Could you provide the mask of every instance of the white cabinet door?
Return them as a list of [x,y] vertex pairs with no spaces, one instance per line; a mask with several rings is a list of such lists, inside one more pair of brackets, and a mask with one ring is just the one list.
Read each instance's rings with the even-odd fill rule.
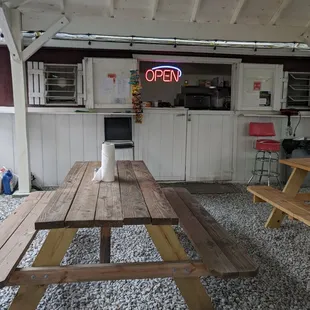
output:
[[189,111],[187,131],[186,181],[217,181],[232,180],[232,174],[233,142],[233,132],[234,116],[229,112],[218,114],[217,112]]
[[143,160],[156,180],[164,180],[168,181],[179,180],[185,180],[185,166],[186,144],[186,110],[174,109],[176,110],[162,110],[158,109],[150,111],[145,110],[142,124],[135,124],[134,129],[135,153],[136,160]]
[[[237,110],[278,111],[281,109],[282,92],[283,65],[269,64],[261,64],[241,63],[233,67],[233,80],[237,81],[237,83],[233,83],[232,87],[233,96],[233,100],[237,99],[237,104],[236,106]],[[270,96],[270,100],[265,98],[269,96]]]

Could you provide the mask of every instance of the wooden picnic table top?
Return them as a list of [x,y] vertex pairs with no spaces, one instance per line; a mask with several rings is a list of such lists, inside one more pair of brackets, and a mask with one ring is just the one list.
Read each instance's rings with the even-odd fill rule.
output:
[[143,161],[117,161],[115,172],[115,181],[110,183],[101,182],[97,183],[91,182],[94,174],[94,169],[100,167],[100,162],[76,162],[67,175],[63,183],[55,192],[50,201],[46,206],[35,223],[35,229],[48,229],[68,227],[80,228],[93,227],[120,227],[124,225],[139,225],[143,224],[164,225],[178,225],[179,219],[166,198],[159,185],[155,180],[147,168]]
[[289,159],[281,159],[279,162],[282,164],[284,164],[289,166],[293,168],[296,168],[304,170],[310,172],[310,158],[291,158]]

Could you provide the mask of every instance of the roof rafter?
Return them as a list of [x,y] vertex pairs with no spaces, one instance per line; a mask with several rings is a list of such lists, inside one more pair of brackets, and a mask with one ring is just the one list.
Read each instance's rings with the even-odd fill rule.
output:
[[289,4],[290,4],[292,0],[283,0],[282,2],[272,17],[269,22],[270,25],[275,25],[276,23],[276,22],[280,16],[284,9],[286,9]]
[[7,1],[8,0],[2,2],[4,3],[9,7],[13,9],[17,9],[19,7],[28,3],[32,1],[33,0],[15,0]]
[[247,0],[239,0],[234,11],[230,21],[230,24],[235,24],[242,9],[246,1]]
[[114,0],[109,0],[108,10],[109,14],[109,17],[113,18],[115,13],[114,14],[114,9],[115,3],[114,5]]
[[196,20],[197,13],[201,3],[201,0],[194,0],[193,7],[190,20],[191,22],[195,22]]
[[2,32],[4,36],[5,41],[10,52],[14,59],[19,60],[20,60],[20,53],[17,46],[13,33],[11,25],[11,21],[10,14],[11,12],[9,8],[4,4],[0,5],[0,27]]
[[63,16],[56,22],[51,26],[38,38],[29,45],[22,53],[22,57],[23,61],[26,61],[38,50],[48,41],[59,31],[67,25],[69,24],[69,20],[64,16]]
[[153,0],[153,2],[151,6],[151,12],[150,17],[153,21],[155,19],[156,13],[158,9],[159,1],[160,0]]
[[60,4],[59,2],[61,13],[64,14],[65,12],[65,4],[66,6],[65,0],[60,0]]

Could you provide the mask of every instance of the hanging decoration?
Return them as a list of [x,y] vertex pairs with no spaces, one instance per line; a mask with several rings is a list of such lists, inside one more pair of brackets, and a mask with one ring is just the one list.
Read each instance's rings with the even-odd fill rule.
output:
[[141,97],[141,90],[140,79],[138,70],[131,70],[130,73],[130,80],[132,95],[132,99],[133,109],[136,113],[135,118],[135,122],[138,123],[142,123],[143,117],[143,113]]

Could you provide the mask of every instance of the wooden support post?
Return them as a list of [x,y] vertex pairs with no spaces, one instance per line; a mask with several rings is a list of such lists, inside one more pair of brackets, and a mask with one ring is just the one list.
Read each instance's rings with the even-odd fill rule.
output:
[[[297,194],[299,192],[300,188],[304,181],[305,177],[306,177],[308,172],[304,170],[296,168],[295,167],[291,174],[289,179],[286,184],[283,190],[284,194],[285,193],[289,196],[294,198]],[[285,216],[285,213],[278,209],[274,207],[265,225],[266,228],[279,228]]]
[[[12,54],[10,55],[12,76],[13,94],[15,113],[15,127],[16,149],[15,155],[17,164],[19,179],[18,181],[19,185],[18,195],[29,195],[31,186],[30,177],[29,150],[28,146],[27,129],[27,109],[28,97],[26,83],[26,72],[25,63],[21,60],[17,60]],[[21,54],[23,45],[22,43],[21,20],[21,13],[17,10],[11,10],[12,24],[12,34],[19,53]]]
[[[33,264],[33,267],[48,266],[58,266],[61,262],[77,231],[77,229],[69,229],[64,228],[60,229],[54,229],[50,231],[46,239]],[[35,310],[37,307],[47,288],[47,285],[31,285],[31,283],[26,286],[20,286],[19,290],[10,307],[10,310]]]
[[102,227],[101,230],[100,235],[101,233],[100,240],[100,263],[110,263],[110,256],[111,238],[111,228],[109,227]]
[[[170,226],[160,226],[146,225],[149,234],[162,258],[164,261],[187,260],[189,259],[178,239],[172,227]],[[178,287],[188,306],[190,310],[207,310],[214,309],[210,298],[207,294],[204,287],[202,285],[199,278],[195,278],[191,279],[187,278],[174,278],[175,282]]]

